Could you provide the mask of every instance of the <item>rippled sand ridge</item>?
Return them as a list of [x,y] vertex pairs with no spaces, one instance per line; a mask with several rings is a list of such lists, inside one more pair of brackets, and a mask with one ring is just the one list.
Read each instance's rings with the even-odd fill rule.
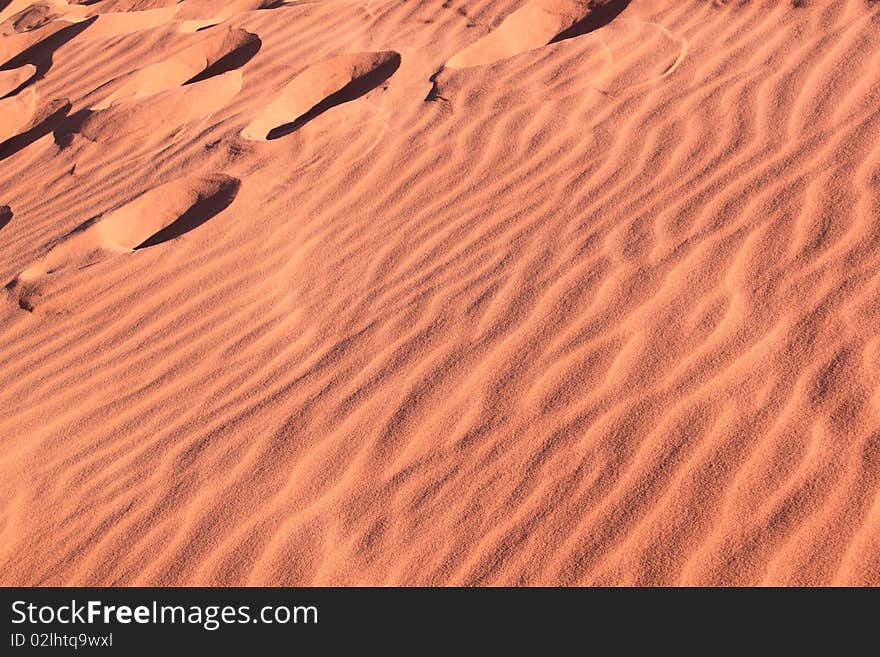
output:
[[102,0],[85,2],[0,0],[0,345],[0,584],[29,585],[880,585],[880,4],[874,0]]

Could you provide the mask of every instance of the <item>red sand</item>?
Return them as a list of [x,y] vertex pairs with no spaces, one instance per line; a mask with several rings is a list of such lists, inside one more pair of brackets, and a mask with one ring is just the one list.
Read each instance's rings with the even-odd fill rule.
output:
[[611,0],[327,0],[320,2],[103,0],[90,5],[6,0],[0,12],[0,321],[0,584],[275,584],[880,584],[880,5],[864,0]]

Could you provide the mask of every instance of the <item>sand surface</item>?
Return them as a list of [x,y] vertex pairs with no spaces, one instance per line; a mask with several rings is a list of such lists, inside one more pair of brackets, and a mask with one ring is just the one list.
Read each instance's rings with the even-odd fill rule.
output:
[[90,2],[0,0],[0,350],[0,585],[541,584],[683,585],[880,584],[880,4],[874,0],[328,0],[101,0]]

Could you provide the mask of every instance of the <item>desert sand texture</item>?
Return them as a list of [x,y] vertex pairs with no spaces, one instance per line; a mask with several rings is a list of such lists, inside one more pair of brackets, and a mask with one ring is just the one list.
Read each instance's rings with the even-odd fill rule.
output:
[[0,585],[879,585],[880,565],[880,4],[875,0],[186,0],[0,1]]

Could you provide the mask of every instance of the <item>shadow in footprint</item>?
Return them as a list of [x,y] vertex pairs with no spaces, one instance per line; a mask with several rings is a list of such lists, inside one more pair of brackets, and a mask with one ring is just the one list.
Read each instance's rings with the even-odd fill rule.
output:
[[74,135],[79,133],[87,119],[95,112],[90,109],[82,109],[73,114],[61,118],[61,119],[53,130],[53,137],[55,142],[62,150],[70,146],[73,141]]
[[441,100],[447,100],[441,95],[437,80],[445,69],[445,66],[441,66],[436,72],[429,77],[429,81],[432,85],[423,101],[425,102],[435,102]]
[[61,29],[26,49],[13,57],[0,66],[0,70],[14,69],[31,63],[36,69],[34,76],[30,79],[30,83],[34,83],[44,77],[52,65],[54,53],[89,27],[98,18],[96,16]]
[[8,205],[0,206],[0,231],[10,222],[13,217],[13,213]]
[[177,238],[203,224],[230,206],[238,194],[241,184],[238,179],[231,178],[214,193],[200,198],[185,212],[172,223],[157,232],[140,244],[134,247],[134,251],[154,246]]
[[54,106],[49,109],[50,114],[28,130],[10,138],[0,144],[0,161],[4,160],[34,143],[46,135],[52,133],[64,123],[72,106],[69,101],[55,101]]
[[260,50],[262,46],[262,41],[254,34],[254,38],[228,53],[183,84],[186,85],[193,84],[224,73],[241,68],[251,60]]
[[290,134],[298,130],[331,108],[357,99],[380,86],[394,74],[400,66],[401,58],[398,53],[394,53],[389,59],[366,74],[354,79],[345,86],[327,97],[292,122],[278,126],[269,131],[266,137],[267,140],[274,140]]
[[599,29],[609,24],[621,14],[630,4],[632,0],[611,0],[610,2],[593,8],[585,18],[575,23],[565,30],[556,35],[549,43],[556,43],[584,35]]

